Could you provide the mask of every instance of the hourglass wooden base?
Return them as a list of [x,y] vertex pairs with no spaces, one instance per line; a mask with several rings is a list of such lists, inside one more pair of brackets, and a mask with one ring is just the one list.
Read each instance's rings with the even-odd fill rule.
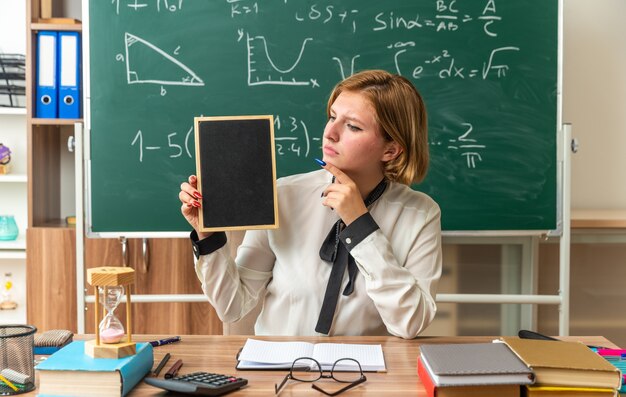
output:
[[85,342],[85,354],[86,354],[94,358],[112,358],[117,359],[136,354],[136,344],[133,342],[123,342],[115,344],[106,344],[102,343],[96,346],[96,340],[90,340]]
[[[126,267],[102,267],[87,269],[87,280],[89,284],[95,287],[95,302],[94,306],[96,339],[85,342],[85,354],[95,358],[120,358],[136,354],[136,344],[132,342],[131,323],[131,292],[130,285],[134,283],[134,269]],[[99,294],[98,287],[103,287],[106,298],[106,287],[116,287],[119,286],[125,286],[126,294],[126,322],[127,332],[125,341],[118,343],[102,343],[99,328]]]

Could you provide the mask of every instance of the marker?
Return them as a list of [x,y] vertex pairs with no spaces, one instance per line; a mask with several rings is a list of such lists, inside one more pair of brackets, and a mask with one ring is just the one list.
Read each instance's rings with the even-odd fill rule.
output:
[[322,160],[316,158],[314,159],[320,166],[324,167],[322,166],[326,166],[326,162],[325,162]]
[[167,372],[164,376],[167,380],[176,376],[180,368],[182,367],[183,363],[182,359],[180,359],[176,361],[176,362]]
[[174,343],[182,340],[180,336],[174,336],[176,337],[167,338],[155,341],[150,341],[149,343],[154,347],[155,347],[172,343]]
[[154,372],[154,376],[158,376],[158,375],[170,358],[170,353],[167,353],[160,362]]

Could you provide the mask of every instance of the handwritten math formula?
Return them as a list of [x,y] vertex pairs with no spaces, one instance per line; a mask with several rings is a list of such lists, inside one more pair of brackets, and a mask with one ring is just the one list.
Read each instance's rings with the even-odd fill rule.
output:
[[[442,230],[465,231],[551,230],[555,228],[560,145],[562,53],[562,0],[128,0],[89,0],[83,26],[86,153],[94,231],[141,230],[186,231],[188,226],[177,210],[179,184],[196,170],[195,116],[273,116],[274,149],[277,178],[320,169],[313,159],[321,157],[329,94],[340,80],[363,70],[380,69],[403,76],[417,88],[426,104],[428,133],[429,165],[425,180],[412,187],[429,195],[441,206]],[[125,216],[115,217],[112,205],[123,202]],[[247,166],[252,164],[245,154],[231,154]]]
[[[416,5],[397,2],[372,5],[353,1],[310,1],[280,0],[270,3],[251,0],[217,0],[208,8],[203,2],[191,0],[111,0],[106,6],[113,20],[120,18],[129,23],[117,41],[117,51],[110,58],[117,66],[124,83],[131,87],[148,86],[152,96],[164,98],[179,95],[218,97],[223,93],[215,92],[215,78],[232,79],[232,85],[258,96],[281,88],[281,95],[319,98],[318,111],[335,83],[359,70],[381,68],[404,76],[415,84],[429,102],[428,88],[435,99],[440,87],[467,82],[472,87],[486,87],[485,92],[506,84],[508,79],[518,79],[528,53],[523,42],[508,30],[515,13],[507,10],[514,3],[510,0],[477,0],[471,3],[455,0],[429,0]],[[482,135],[482,125],[473,120],[475,115],[459,106],[453,118],[430,123],[429,144],[470,172],[477,169],[490,157],[493,135],[486,138]],[[325,118],[322,112],[303,111],[294,99],[292,108],[274,112],[276,155],[295,161],[305,162],[319,155]],[[187,121],[178,128],[133,128],[127,132],[127,145],[138,163],[145,163],[153,156],[166,156],[172,159],[193,159],[193,129]],[[132,21],[171,21],[191,15],[220,20],[219,40],[230,57],[228,61],[237,72],[227,76],[224,72],[223,50],[203,47],[191,36],[132,28]],[[206,62],[198,62],[198,52],[207,52]],[[454,44],[465,40],[469,44],[460,47]]]
[[[194,151],[193,136],[193,127],[191,126],[183,133],[173,131],[166,134],[155,132],[137,130],[134,136],[129,137],[130,145],[135,149],[135,156],[139,163],[143,163],[145,158],[147,162],[152,156],[166,156],[171,159],[192,159]],[[317,135],[311,136],[304,121],[291,116],[274,115],[274,122],[276,155],[299,158],[311,158],[311,153],[319,152],[321,148],[321,136]],[[473,131],[473,126],[469,123],[462,123],[458,128],[465,131],[454,139],[450,139],[446,142],[431,140],[430,145],[436,147],[444,145],[446,149],[464,159],[468,168],[475,168],[482,160],[482,151],[487,147],[476,140],[476,134],[470,135]]]

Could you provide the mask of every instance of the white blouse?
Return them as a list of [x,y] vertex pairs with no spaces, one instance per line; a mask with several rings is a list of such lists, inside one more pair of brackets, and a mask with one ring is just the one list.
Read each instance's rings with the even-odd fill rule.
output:
[[[319,250],[327,234],[338,219],[336,212],[322,205],[321,193],[331,183],[332,175],[323,170],[278,179],[279,229],[247,231],[234,260],[230,256],[227,244],[208,254],[199,256],[195,268],[203,290],[223,322],[236,322],[255,307],[259,298],[264,301],[262,310],[256,322],[255,331],[256,335],[320,335],[315,329],[332,265],[320,259]],[[341,242],[347,246],[359,269],[353,293],[348,296],[340,295],[329,335],[394,335],[405,338],[414,338],[429,325],[436,313],[435,294],[442,267],[440,212],[438,205],[428,196],[399,183],[389,183],[383,194],[370,208],[371,216],[379,228],[366,236],[351,238],[351,233],[358,236],[358,232],[349,226],[341,232]],[[349,280],[346,273],[341,288],[342,293]]]

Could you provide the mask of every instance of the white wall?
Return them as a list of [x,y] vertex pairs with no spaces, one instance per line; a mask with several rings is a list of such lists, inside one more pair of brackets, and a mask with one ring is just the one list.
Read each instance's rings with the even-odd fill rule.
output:
[[[0,0],[0,53],[9,53],[26,54],[26,0]],[[17,310],[0,310],[0,324],[26,323],[26,268],[24,259],[18,259],[0,255],[0,291],[4,290],[4,274],[8,272],[13,274],[12,299],[17,302],[18,306]],[[26,118],[25,114],[0,114],[0,141],[9,147],[12,152],[12,174],[27,174],[27,153]],[[10,214],[15,216],[20,235],[19,240],[24,238],[27,222],[27,183],[0,183],[0,214]]]
[[0,52],[5,53],[13,53],[26,54],[26,5],[25,0],[0,0]]
[[579,152],[572,156],[572,207],[578,209],[626,209],[626,22],[626,0],[564,0],[563,121],[572,123],[572,134],[580,143]]

